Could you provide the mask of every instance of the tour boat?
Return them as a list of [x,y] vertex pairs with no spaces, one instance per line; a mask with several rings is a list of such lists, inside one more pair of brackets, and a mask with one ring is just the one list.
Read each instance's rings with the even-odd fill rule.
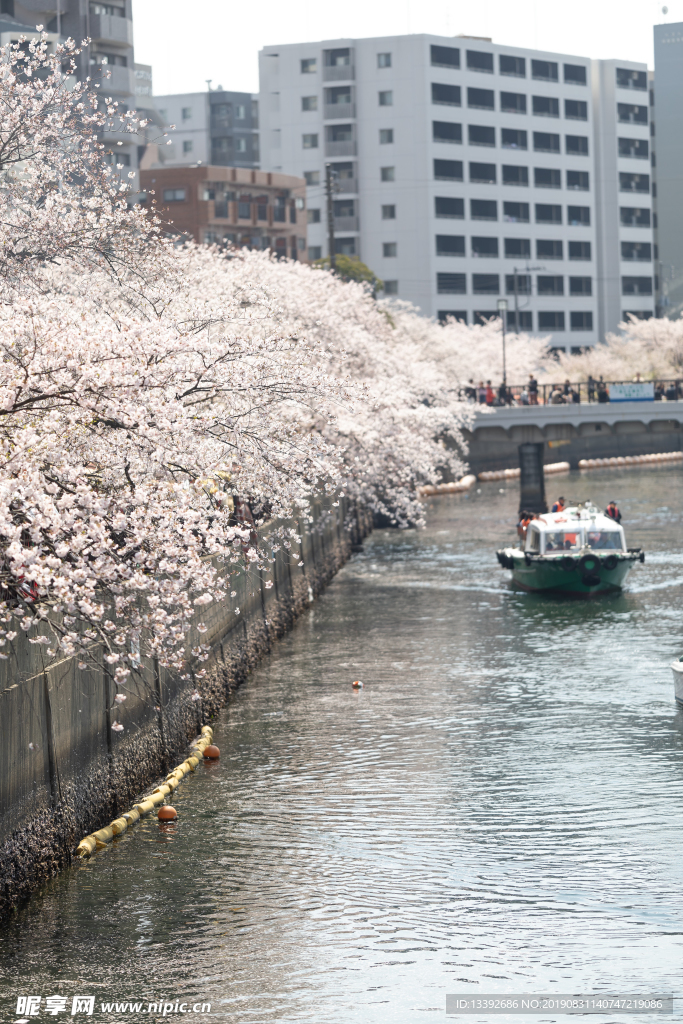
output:
[[623,528],[588,501],[568,507],[559,512],[541,515],[530,521],[520,547],[510,547],[497,551],[497,558],[502,567],[511,571],[514,582],[526,591],[551,591],[586,596],[620,589],[634,561],[644,562],[644,554],[640,548],[627,548]]

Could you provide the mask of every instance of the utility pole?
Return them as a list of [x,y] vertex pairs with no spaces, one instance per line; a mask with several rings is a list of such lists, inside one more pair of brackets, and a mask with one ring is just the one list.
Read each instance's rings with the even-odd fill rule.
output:
[[497,300],[497,308],[501,318],[502,330],[502,345],[503,367],[503,372],[502,377],[505,400],[507,399],[506,376],[506,321],[508,306],[508,302],[506,298],[502,298]]
[[328,239],[330,266],[331,271],[334,272],[336,268],[336,259],[334,229],[333,190],[333,173],[331,163],[325,164],[326,181],[327,215]]

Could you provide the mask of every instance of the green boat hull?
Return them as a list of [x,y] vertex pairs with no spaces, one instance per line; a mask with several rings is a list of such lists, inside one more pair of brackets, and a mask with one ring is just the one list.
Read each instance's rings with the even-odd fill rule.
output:
[[592,574],[589,582],[585,582],[577,565],[569,571],[563,567],[559,558],[536,556],[526,560],[524,553],[517,549],[506,549],[504,553],[512,562],[511,572],[514,583],[526,591],[535,592],[544,591],[586,596],[620,590],[637,556],[631,555],[623,555],[619,557],[616,567],[609,569],[601,564]]

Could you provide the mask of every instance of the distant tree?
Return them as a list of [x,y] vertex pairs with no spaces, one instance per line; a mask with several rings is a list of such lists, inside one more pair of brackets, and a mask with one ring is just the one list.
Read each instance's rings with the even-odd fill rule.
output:
[[[338,253],[335,260],[335,271],[338,277],[345,281],[352,281],[360,283],[368,282],[374,292],[383,290],[383,283],[366,264],[362,262],[359,258]],[[329,269],[330,261],[329,256],[314,261],[314,266],[323,269]]]

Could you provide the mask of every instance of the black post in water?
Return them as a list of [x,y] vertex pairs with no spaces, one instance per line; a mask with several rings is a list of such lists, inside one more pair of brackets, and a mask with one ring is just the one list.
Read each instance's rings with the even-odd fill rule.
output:
[[527,510],[531,512],[544,513],[548,511],[545,498],[543,464],[543,455],[544,445],[542,441],[538,443],[526,443],[519,446],[520,480],[520,511]]

